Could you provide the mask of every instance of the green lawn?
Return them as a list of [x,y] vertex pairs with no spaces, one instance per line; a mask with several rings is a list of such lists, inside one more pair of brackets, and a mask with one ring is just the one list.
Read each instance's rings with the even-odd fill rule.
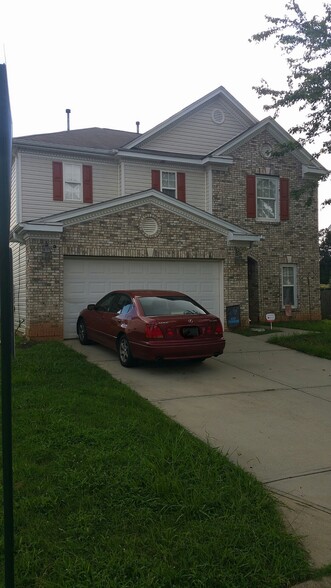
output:
[[297,350],[310,355],[317,356],[322,358],[331,359],[331,320],[323,320],[321,321],[303,321],[299,322],[293,321],[285,323],[277,323],[277,327],[281,326],[293,329],[298,329],[307,331],[309,333],[289,335],[283,335],[272,337],[267,340],[271,343]]
[[313,576],[307,555],[297,538],[286,531],[275,501],[255,478],[232,463],[224,456],[190,434],[128,388],[63,344],[54,342],[17,347],[13,368],[13,443],[16,588],[274,588],[285,588]]

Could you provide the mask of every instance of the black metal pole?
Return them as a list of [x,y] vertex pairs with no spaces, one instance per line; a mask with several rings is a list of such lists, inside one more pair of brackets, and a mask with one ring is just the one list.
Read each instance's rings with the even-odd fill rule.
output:
[[13,325],[12,321],[11,274],[11,257],[9,243],[10,204],[12,127],[6,66],[0,63],[0,277],[1,299],[1,373],[2,395],[2,444],[3,466],[3,494],[4,528],[5,580],[5,588],[14,588],[14,527],[13,502],[12,440],[11,363]]

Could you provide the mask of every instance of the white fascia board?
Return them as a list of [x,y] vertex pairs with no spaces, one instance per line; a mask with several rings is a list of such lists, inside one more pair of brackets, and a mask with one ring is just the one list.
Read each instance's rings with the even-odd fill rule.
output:
[[27,233],[51,233],[58,234],[63,232],[63,228],[62,225],[36,224],[22,223],[15,226],[12,230],[10,234],[10,242],[14,242],[23,243],[24,241],[24,235]]
[[175,213],[179,213],[205,223],[214,230],[223,234],[234,234],[237,240],[240,235],[245,241],[255,241],[261,238],[240,227],[186,203],[174,199],[154,189],[150,189],[145,191],[116,198],[110,201],[95,204],[43,218],[38,219],[38,222],[21,224],[19,229],[16,229],[16,234],[23,230],[62,232],[63,228],[67,221],[75,221],[79,222],[80,217],[86,221],[89,217],[92,219],[108,210],[108,211],[137,206],[146,199],[155,199],[162,206],[173,208]]
[[20,227],[20,231],[38,232],[42,231],[43,232],[47,231],[48,232],[60,233],[63,232],[63,228],[61,225],[57,224],[53,224],[41,223],[39,224],[21,223]]
[[216,164],[226,165],[233,164],[233,158],[229,156],[222,157],[218,157],[204,156],[200,159],[177,155],[155,153],[155,154],[150,153],[146,153],[135,151],[128,151],[119,149],[117,153],[117,157],[131,159],[139,159],[149,161],[175,162],[178,163],[199,166],[204,166],[211,163]]
[[71,153],[76,155],[80,155],[84,156],[89,155],[95,155],[95,156],[108,158],[116,155],[117,151],[116,149],[106,150],[107,149],[87,148],[70,146],[66,145],[54,144],[50,143],[34,142],[26,140],[17,141],[13,140],[13,150],[22,151],[26,150],[30,151],[45,152],[57,153],[66,154]]
[[235,244],[237,242],[242,243],[249,242],[253,242],[258,243],[264,239],[264,237],[260,235],[249,234],[233,233],[229,233],[228,240],[228,242]]
[[308,166],[306,165],[302,165],[302,177],[304,177],[306,175],[311,175],[311,174],[320,176],[327,175],[329,172],[329,170],[328,170],[322,166],[318,169],[315,167]]

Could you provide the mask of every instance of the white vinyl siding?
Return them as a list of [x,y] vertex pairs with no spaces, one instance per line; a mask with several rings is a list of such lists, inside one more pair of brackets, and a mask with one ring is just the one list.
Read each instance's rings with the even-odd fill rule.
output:
[[140,162],[130,162],[123,164],[125,167],[125,193],[122,195],[127,195],[149,189],[151,188],[151,173],[152,169],[160,169],[160,171],[181,172],[185,173],[186,191],[186,202],[191,205],[206,211],[206,170],[187,166],[177,166],[174,171],[174,164],[164,164],[163,162],[161,167],[155,164]]
[[208,310],[223,319],[224,310],[223,291],[223,263],[219,261],[183,261],[127,259],[83,258],[66,257],[64,261],[64,338],[76,337],[76,322],[80,311],[89,303],[95,303],[110,291],[118,289],[143,288],[178,290],[188,294],[203,305]]
[[[156,136],[148,140],[141,145],[142,148],[180,153],[204,155],[208,154],[246,130],[252,125],[230,102],[223,98],[219,97],[209,103],[203,108],[189,115],[172,127],[167,129]],[[224,120],[221,125],[214,122],[215,116],[214,117],[215,110],[220,111],[224,114]]]
[[93,169],[93,202],[96,203],[112,199],[119,195],[118,178],[118,167],[117,163],[111,162],[102,162],[94,160],[80,160],[47,156],[43,156],[34,154],[22,153],[22,200],[23,204],[22,215],[22,220],[30,220],[74,209],[80,206],[87,206],[81,202],[73,201],[53,201],[53,194],[52,167],[52,161],[61,161],[65,162],[92,165]]
[[15,332],[19,327],[20,332],[24,333],[26,329],[26,246],[16,243],[11,244],[13,260],[13,284],[14,318],[14,326]]

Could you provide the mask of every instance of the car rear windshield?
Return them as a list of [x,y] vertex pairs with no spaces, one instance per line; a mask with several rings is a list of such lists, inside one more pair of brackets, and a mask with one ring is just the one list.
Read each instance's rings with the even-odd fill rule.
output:
[[154,297],[141,297],[139,300],[143,309],[145,316],[161,316],[170,315],[193,314],[203,315],[207,313],[199,304],[188,298],[171,296],[171,297],[156,296]]

